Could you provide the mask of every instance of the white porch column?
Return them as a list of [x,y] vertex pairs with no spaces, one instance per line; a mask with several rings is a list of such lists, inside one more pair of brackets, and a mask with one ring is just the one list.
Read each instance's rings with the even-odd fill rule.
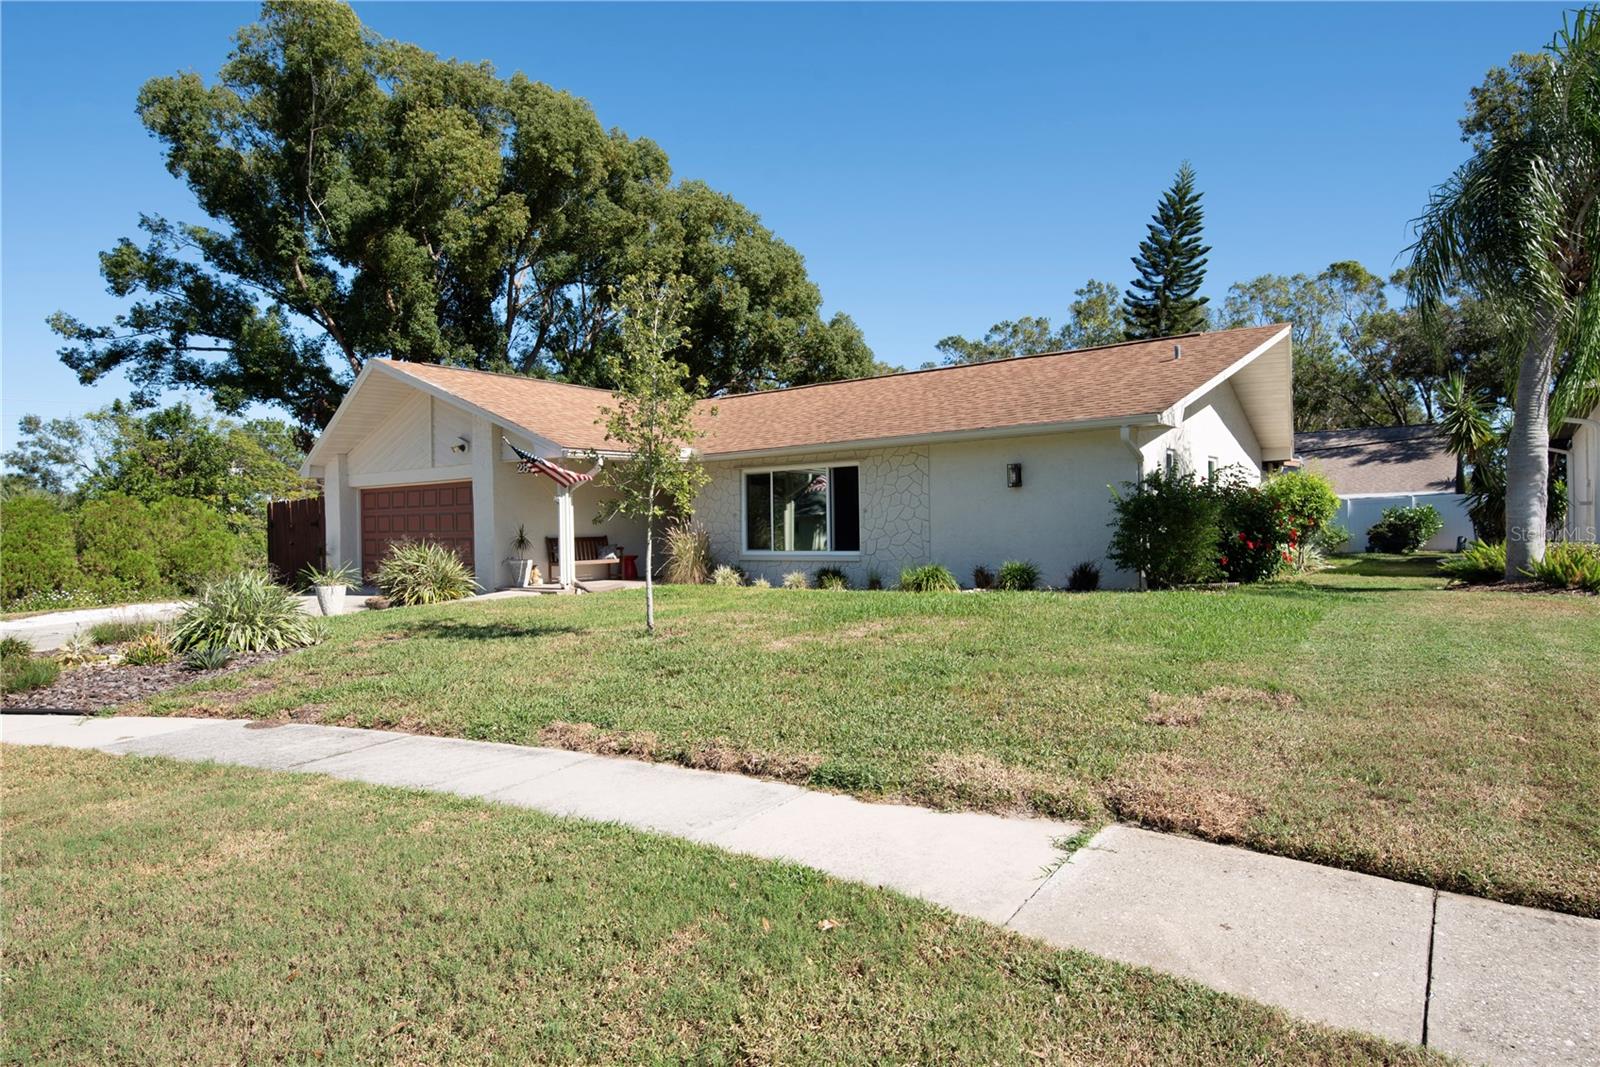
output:
[[560,583],[566,591],[575,591],[575,524],[572,491],[570,487],[559,487],[556,496],[558,519],[558,555]]
[[501,562],[510,546],[501,546],[496,510],[499,440],[494,426],[487,418],[474,417],[472,424],[470,462],[472,490],[475,577],[483,592],[492,592],[502,585]]
[[350,486],[348,455],[340,454],[332,457],[324,466],[324,513],[326,565],[331,568],[343,565],[359,571],[362,565],[361,554],[359,490]]

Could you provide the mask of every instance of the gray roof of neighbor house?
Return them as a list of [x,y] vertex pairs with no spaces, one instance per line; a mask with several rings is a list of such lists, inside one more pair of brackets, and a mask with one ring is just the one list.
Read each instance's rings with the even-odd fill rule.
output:
[[1308,468],[1328,476],[1339,495],[1455,492],[1456,459],[1448,450],[1443,432],[1435,425],[1360,428],[1296,433],[1295,453]]

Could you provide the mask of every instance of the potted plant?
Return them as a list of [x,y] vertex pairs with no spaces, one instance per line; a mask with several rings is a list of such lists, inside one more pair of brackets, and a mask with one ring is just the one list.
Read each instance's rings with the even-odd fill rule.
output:
[[513,565],[514,575],[513,584],[518,587],[526,587],[537,583],[539,578],[534,558],[529,554],[533,544],[526,534],[524,524],[519,524],[518,530],[511,543],[513,557],[509,562]]
[[343,613],[346,589],[356,583],[356,573],[350,566],[342,564],[332,568],[307,567],[303,574],[304,579],[313,589],[323,616],[331,616]]

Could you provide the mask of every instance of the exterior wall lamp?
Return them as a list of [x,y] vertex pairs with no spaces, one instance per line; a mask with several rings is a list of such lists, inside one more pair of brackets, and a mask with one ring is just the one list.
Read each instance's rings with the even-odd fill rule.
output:
[[1009,488],[1019,488],[1023,485],[1022,478],[1022,465],[1019,463],[1010,463],[1006,465],[1006,483]]

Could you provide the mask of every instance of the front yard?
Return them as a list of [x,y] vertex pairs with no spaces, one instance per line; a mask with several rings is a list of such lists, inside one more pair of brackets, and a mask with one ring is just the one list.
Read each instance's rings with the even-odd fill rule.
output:
[[92,753],[7,747],[0,860],[6,930],[4,1060],[8,1063],[372,1063],[553,1062],[1159,1064],[1416,1064],[1444,1062],[1429,1053],[1292,1021],[1278,1012],[1176,979],[1041,945],[900,896],[675,840],[472,801],[305,777]]
[[284,717],[533,744],[577,746],[790,778],[857,793],[940,805],[1037,811],[1094,820],[1115,818],[1510,901],[1600,916],[1600,598],[1445,589],[1430,558],[1360,557],[1312,579],[1216,592],[955,595],[663,587],[659,597],[660,637],[643,638],[639,593],[525,599],[376,612],[336,620],[331,642],[128,709],[157,713]]

